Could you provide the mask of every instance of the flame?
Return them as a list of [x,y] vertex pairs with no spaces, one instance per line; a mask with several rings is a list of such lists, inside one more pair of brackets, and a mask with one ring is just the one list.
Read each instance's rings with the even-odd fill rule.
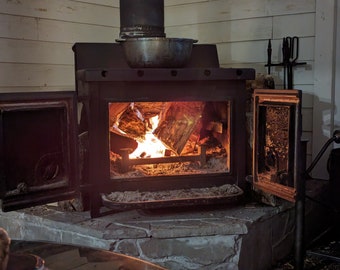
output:
[[150,157],[154,158],[159,157],[163,157],[165,152],[166,148],[163,144],[158,138],[154,136],[153,131],[157,128],[159,121],[159,116],[157,115],[151,118],[150,119],[150,124],[152,128],[147,131],[143,140],[137,141],[138,142],[138,146],[134,152],[129,155],[129,158],[133,158]]

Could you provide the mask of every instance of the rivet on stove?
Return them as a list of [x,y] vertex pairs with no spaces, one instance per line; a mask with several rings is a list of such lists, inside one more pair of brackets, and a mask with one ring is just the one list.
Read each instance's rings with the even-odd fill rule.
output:
[[175,77],[175,75],[176,77],[178,73],[177,70],[171,70],[171,75]]
[[108,71],[106,70],[102,70],[101,75],[102,77],[106,77],[108,73]]
[[211,74],[211,70],[206,69],[205,71],[204,69],[204,75],[206,76],[210,76]]
[[144,76],[144,71],[142,70],[138,70],[137,72],[137,76],[141,77]]

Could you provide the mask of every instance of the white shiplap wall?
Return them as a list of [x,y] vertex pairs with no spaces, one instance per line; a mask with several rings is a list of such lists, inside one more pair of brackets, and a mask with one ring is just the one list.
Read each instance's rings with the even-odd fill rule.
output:
[[[306,66],[297,67],[294,71],[294,88],[303,90],[303,126],[304,136],[312,142],[316,127],[323,124],[313,120],[318,118],[315,112],[315,98],[322,89],[315,89],[315,57],[316,23],[317,3],[321,6],[334,3],[335,0],[190,0],[165,0],[165,31],[168,37],[185,37],[198,39],[200,43],[216,43],[218,48],[220,64],[224,67],[254,67],[258,73],[266,73],[267,47],[268,39],[272,39],[273,52],[272,59],[274,63],[281,62],[281,42],[283,37],[296,35],[300,37],[300,50],[299,61],[307,62]],[[72,45],[76,42],[114,42],[119,35],[119,0],[0,0],[0,92],[35,91],[74,90],[74,74]],[[272,73],[275,79],[277,88],[282,87],[282,68],[272,68]],[[313,152],[312,143],[309,143],[309,159]],[[319,22],[326,15],[321,10]]]
[[42,0],[0,0],[0,92],[74,90],[74,73],[72,45],[76,42],[112,42],[118,37],[119,29],[119,1],[106,0],[86,1],[54,0],[46,1]]

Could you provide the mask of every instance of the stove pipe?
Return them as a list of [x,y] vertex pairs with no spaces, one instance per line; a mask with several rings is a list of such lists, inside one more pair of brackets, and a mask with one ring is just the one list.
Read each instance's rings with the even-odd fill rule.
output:
[[125,38],[140,37],[165,37],[164,28],[164,0],[120,0],[120,38],[125,39]]

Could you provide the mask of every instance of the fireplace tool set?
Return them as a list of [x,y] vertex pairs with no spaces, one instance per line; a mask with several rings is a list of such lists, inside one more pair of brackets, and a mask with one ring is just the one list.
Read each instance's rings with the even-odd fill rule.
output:
[[283,89],[293,89],[293,69],[295,66],[306,65],[306,62],[297,62],[299,55],[299,37],[295,36],[291,37],[289,36],[283,38],[282,45],[282,63],[272,63],[271,61],[272,51],[272,47],[271,40],[268,41],[267,52],[267,64],[265,65],[268,69],[268,74],[271,74],[271,66],[283,66]]

